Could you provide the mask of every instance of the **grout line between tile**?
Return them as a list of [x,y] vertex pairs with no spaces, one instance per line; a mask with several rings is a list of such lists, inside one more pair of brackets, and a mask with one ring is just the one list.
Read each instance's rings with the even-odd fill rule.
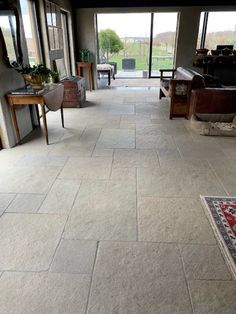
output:
[[195,312],[193,302],[191,295],[190,289],[186,275],[186,273],[183,259],[180,249],[179,245],[177,245],[179,257],[180,257],[182,268],[184,276],[184,279],[188,293],[189,300],[191,305],[192,313],[195,314]]
[[88,294],[85,310],[85,313],[88,314],[89,303],[91,296],[91,291],[93,280],[94,273],[95,267],[97,260],[98,251],[100,243],[101,242],[97,241],[96,252],[95,251],[94,262],[93,264],[91,276],[89,289]]

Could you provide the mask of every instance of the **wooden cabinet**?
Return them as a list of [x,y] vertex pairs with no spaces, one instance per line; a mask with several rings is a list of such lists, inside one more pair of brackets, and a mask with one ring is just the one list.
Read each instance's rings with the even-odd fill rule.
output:
[[79,108],[82,107],[86,100],[86,89],[85,78],[77,76],[73,76],[75,77],[70,77],[61,81],[61,82],[64,86],[64,92],[63,107],[66,108],[71,108],[75,107]]

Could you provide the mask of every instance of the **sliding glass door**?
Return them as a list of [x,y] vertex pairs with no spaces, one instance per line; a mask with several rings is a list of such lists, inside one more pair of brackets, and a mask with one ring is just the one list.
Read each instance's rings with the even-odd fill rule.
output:
[[159,69],[169,69],[174,67],[175,59],[175,53],[178,18],[178,12],[167,12],[163,13],[156,13],[102,14],[97,14],[98,48],[98,57],[99,63],[109,63],[115,65],[115,70],[116,78],[136,78],[159,77]]
[[177,28],[178,18],[178,12],[169,12],[167,13],[154,13],[152,21],[152,41],[150,57],[150,77],[158,77],[160,73],[159,74],[159,69],[173,69],[175,61],[176,39]]

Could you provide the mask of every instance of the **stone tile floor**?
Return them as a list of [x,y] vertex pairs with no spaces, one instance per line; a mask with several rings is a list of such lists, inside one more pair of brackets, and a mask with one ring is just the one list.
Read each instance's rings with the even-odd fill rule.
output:
[[181,119],[168,120],[168,100],[158,101],[158,88],[111,89],[87,92],[88,103],[82,109],[65,109],[65,129],[61,129],[59,113],[48,113],[48,122],[50,145],[46,146],[43,134],[39,129],[13,149],[0,151],[0,314],[20,313],[139,314],[210,314],[235,313],[236,303],[236,283],[231,276],[200,202],[199,195],[236,195],[236,138],[202,137],[191,132],[188,121]]

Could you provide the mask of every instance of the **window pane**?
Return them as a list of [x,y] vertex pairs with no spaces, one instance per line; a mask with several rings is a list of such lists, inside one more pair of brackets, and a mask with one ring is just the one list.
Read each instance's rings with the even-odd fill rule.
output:
[[6,16],[2,15],[0,18],[0,25],[3,36],[5,41],[8,57],[10,62],[14,61],[17,59],[16,56],[16,47],[17,45],[16,40],[16,36],[15,32],[16,28],[16,21],[14,16],[12,15]]
[[206,37],[205,43],[205,47],[209,49],[216,49],[217,44],[218,45],[226,45],[230,44],[235,45],[236,43],[236,12],[209,12]]
[[199,29],[197,44],[197,48],[200,48],[201,46],[201,42],[203,29],[203,25],[205,12],[201,12],[200,18]]
[[176,33],[178,17],[178,12],[173,12],[169,13],[154,13],[153,34],[152,57],[152,76],[159,76],[159,69],[172,69],[174,65],[175,53]]
[[33,1],[29,0],[20,0],[23,22],[25,33],[28,52],[29,62],[31,65],[38,64],[42,62],[41,51],[39,40],[39,37],[37,23],[35,11],[35,5]]

